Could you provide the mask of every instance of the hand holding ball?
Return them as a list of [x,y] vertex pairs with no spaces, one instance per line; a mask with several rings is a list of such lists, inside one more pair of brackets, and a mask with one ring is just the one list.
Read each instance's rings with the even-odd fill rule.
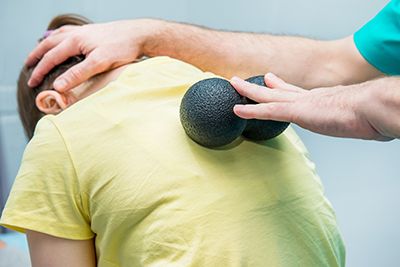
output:
[[[266,140],[271,139],[279,135],[288,127],[290,123],[270,120],[265,120],[251,119],[247,121],[247,125],[242,135],[247,138],[253,140]],[[262,86],[266,86],[264,80],[264,76],[260,75],[261,76],[256,76],[246,79],[247,82],[253,83]],[[248,99],[248,104],[256,104],[256,102],[252,100]]]
[[[246,104],[255,102],[244,97],[239,94],[228,81],[218,78],[210,78],[198,82],[190,87],[182,99],[180,110],[180,117],[182,125],[187,135],[196,142],[203,146],[212,148],[229,144],[242,134],[248,139],[257,140],[265,140],[273,138],[280,134],[288,127],[289,123],[285,122],[254,120],[245,120],[235,115],[232,108],[237,104]],[[263,76],[256,76],[246,80],[259,85],[265,86]]]

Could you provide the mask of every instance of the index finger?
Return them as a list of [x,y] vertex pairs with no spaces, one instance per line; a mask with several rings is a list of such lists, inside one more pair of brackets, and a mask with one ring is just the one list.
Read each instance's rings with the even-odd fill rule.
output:
[[234,113],[238,116],[245,119],[254,119],[269,120],[280,121],[293,122],[293,104],[284,102],[285,103],[279,102],[271,102],[273,103],[249,104],[245,105],[239,104],[234,106]]
[[297,94],[293,92],[289,91],[275,89],[275,90],[268,89],[265,87],[250,83],[239,78],[233,77],[230,82],[239,94],[260,103],[273,101],[276,102],[289,102],[293,101]]
[[50,50],[56,46],[63,40],[63,36],[62,34],[54,35],[52,34],[38,44],[28,56],[25,62],[25,65],[29,67],[35,65],[43,56],[45,54]]
[[67,59],[72,56],[78,55],[79,51],[75,45],[74,47],[72,40],[65,40],[58,45],[47,52],[40,61],[37,65],[33,71],[28,83],[29,87],[34,87],[38,85],[42,81],[46,74],[59,64],[63,62]]

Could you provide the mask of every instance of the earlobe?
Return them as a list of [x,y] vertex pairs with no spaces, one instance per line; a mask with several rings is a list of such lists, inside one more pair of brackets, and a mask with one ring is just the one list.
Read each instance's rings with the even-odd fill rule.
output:
[[54,90],[47,90],[40,92],[37,96],[35,101],[36,103],[37,108],[41,111],[46,114],[57,114],[67,108],[67,102],[65,98],[61,94]]

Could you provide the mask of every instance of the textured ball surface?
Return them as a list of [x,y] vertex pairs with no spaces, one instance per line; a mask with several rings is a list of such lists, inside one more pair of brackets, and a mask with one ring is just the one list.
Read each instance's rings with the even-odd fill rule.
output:
[[[262,120],[252,119],[247,121],[247,125],[243,133],[243,136],[249,139],[254,140],[266,140],[271,139],[279,135],[288,127],[290,123],[270,120]],[[264,76],[260,75],[261,76],[255,76],[247,79],[248,82],[263,86],[266,86],[264,80]],[[247,103],[253,104],[257,102],[252,101],[254,100],[247,99]]]
[[198,82],[190,87],[183,97],[180,108],[180,117],[181,123],[187,135],[196,142],[204,146],[212,148],[229,144],[241,135],[246,126],[246,120],[240,118],[234,114],[233,109],[234,105],[247,103],[245,98],[238,94],[228,81],[218,78],[210,78]]

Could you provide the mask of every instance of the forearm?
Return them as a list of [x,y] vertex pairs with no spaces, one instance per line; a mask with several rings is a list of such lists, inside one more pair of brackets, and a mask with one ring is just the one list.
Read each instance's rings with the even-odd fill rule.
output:
[[248,83],[240,79],[232,79],[231,83],[240,94],[253,100],[260,104],[236,105],[234,109],[235,114],[244,119],[254,119],[271,120],[292,122],[304,128],[314,132],[331,136],[386,141],[396,138],[400,138],[400,77],[389,77],[346,86],[342,85],[331,87],[324,87],[308,90],[289,84],[275,76],[270,74],[265,76],[266,85],[273,90],[268,90],[264,87]]
[[144,54],[151,56],[166,55],[188,62],[206,71],[210,71],[228,78],[235,76],[246,78],[256,75],[272,72],[283,78],[289,82],[305,88],[311,88],[341,84],[349,84],[363,81],[377,77],[380,73],[370,66],[359,54],[353,43],[351,38],[335,41],[320,41],[300,37],[278,36],[263,34],[228,32],[220,31],[184,24],[156,20],[152,20],[153,28],[144,44]]

